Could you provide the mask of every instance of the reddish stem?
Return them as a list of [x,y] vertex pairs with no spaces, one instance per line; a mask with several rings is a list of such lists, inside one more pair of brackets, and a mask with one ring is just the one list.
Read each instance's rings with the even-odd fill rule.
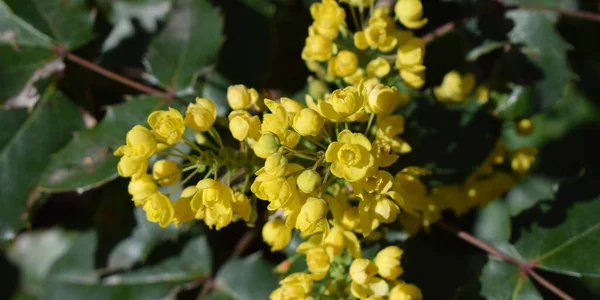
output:
[[532,269],[527,273],[532,277],[539,283],[551,291],[562,299],[567,300],[574,300],[574,298],[570,296],[560,289],[548,281],[543,277],[538,274]]

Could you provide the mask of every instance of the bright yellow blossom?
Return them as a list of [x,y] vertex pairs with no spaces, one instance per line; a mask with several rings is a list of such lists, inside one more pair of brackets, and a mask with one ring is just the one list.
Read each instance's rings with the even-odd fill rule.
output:
[[177,143],[182,137],[185,130],[184,120],[181,114],[178,110],[171,108],[167,111],[156,111],[150,114],[147,121],[151,128],[152,128],[157,140],[170,145]]
[[203,132],[209,130],[215,121],[216,119],[216,108],[214,104],[211,100],[197,97],[194,103],[190,103],[187,108],[185,116],[185,125],[189,127],[198,132]]
[[196,186],[188,186],[182,191],[180,196],[178,200],[174,204],[174,212],[173,223],[178,227],[181,223],[188,222],[193,220],[195,215],[191,208],[191,200],[194,195],[197,191]]
[[292,228],[287,227],[284,220],[280,219],[273,219],[265,223],[262,230],[262,236],[264,241],[270,246],[272,252],[276,251],[280,251],[284,249],[287,245],[291,239],[292,233]]
[[229,121],[229,128],[231,132],[233,137],[239,141],[243,141],[247,138],[258,139],[260,134],[260,120],[258,116],[251,116],[249,112],[244,110],[235,110],[230,113],[228,117]]
[[227,225],[231,222],[233,213],[232,204],[234,196],[232,189],[219,181],[211,179],[203,179],[196,184],[198,190],[191,200],[191,208],[196,214],[197,218],[202,215],[207,226],[211,227],[216,226],[216,231]]
[[404,251],[397,246],[388,246],[378,252],[374,260],[376,265],[378,268],[378,274],[382,277],[388,280],[394,280],[403,273],[403,269],[400,266],[400,259]]
[[312,278],[315,280],[319,280],[324,278],[327,275],[332,258],[327,254],[324,248],[320,247],[314,247],[316,248],[309,249],[306,254],[306,263],[310,272],[313,276]]
[[533,123],[530,119],[521,119],[517,121],[515,125],[518,135],[525,136],[531,135],[531,132],[532,134],[534,128]]
[[328,208],[326,201],[320,198],[310,197],[302,207],[297,218],[295,227],[302,232],[308,234],[315,232],[318,229],[322,229],[324,230],[328,228],[328,224],[326,219]]
[[379,57],[373,60],[372,60],[367,64],[366,69],[367,76],[380,78],[384,77],[389,73],[391,69],[390,65],[387,60],[382,57]]
[[532,147],[521,147],[514,152],[511,158],[511,166],[514,171],[518,173],[524,173],[528,171],[531,167],[535,159],[536,149]]
[[314,170],[308,169],[300,174],[297,179],[297,184],[299,189],[303,192],[309,194],[316,190],[321,184],[321,178],[319,174]]
[[417,72],[413,72],[408,70],[400,70],[400,75],[403,80],[404,83],[409,87],[413,89],[420,89],[425,83],[425,73],[422,71]]
[[425,52],[425,43],[423,39],[416,37],[414,37],[409,39],[406,43],[401,46],[398,50],[395,65],[400,70],[404,70],[414,72],[420,72],[425,70],[423,63]]
[[117,166],[118,174],[122,177],[135,177],[139,176],[147,171],[148,167],[148,159],[133,159],[128,156],[122,156],[119,161]]
[[295,114],[292,125],[295,130],[302,136],[317,136],[321,131],[324,125],[325,121],[321,115],[317,112],[309,108],[305,108]]
[[369,48],[374,49],[378,49],[383,52],[388,52],[394,49],[398,43],[398,39],[391,34],[388,30],[388,23],[384,19],[375,17],[370,19],[367,27],[362,31],[356,32],[354,35],[354,43],[357,48],[363,50]]
[[326,152],[325,160],[332,163],[331,168],[332,174],[338,177],[343,178],[351,182],[357,181],[365,177],[370,168],[374,166],[374,157],[370,152],[371,148],[371,144],[365,136],[359,133],[353,133],[348,130],[343,130],[338,136],[338,141],[330,144]]
[[241,218],[246,222],[248,222],[250,218],[252,211],[252,206],[248,197],[244,194],[236,191],[233,198],[232,205],[233,213]]
[[395,7],[395,12],[396,16],[405,27],[412,29],[417,29],[423,27],[427,23],[428,19],[426,18],[422,18],[423,12],[423,8],[421,0],[397,0]]
[[389,300],[422,300],[423,296],[421,290],[416,286],[412,284],[404,283],[399,283],[398,285],[394,286],[390,292]]
[[167,196],[160,192],[152,194],[143,206],[148,221],[158,223],[162,228],[167,227],[172,220],[174,216],[174,209],[173,205],[171,201]]
[[370,279],[377,274],[378,270],[376,265],[371,260],[363,258],[356,258],[352,263],[349,270],[350,277],[352,278],[352,281],[362,284],[366,283]]
[[441,84],[441,85],[434,88],[434,94],[438,100],[443,103],[461,103],[466,101],[469,94],[473,89],[475,85],[475,79],[474,75],[470,73],[463,75],[456,71],[451,71],[445,75]]
[[358,58],[354,52],[346,50],[341,50],[338,54],[330,59],[328,65],[328,72],[331,76],[342,77],[351,75],[355,73],[358,68]]
[[393,151],[400,153],[409,153],[412,149],[408,143],[397,136],[404,132],[404,117],[397,115],[393,115],[384,118],[378,119],[376,124],[377,128],[376,134],[376,138],[384,142],[390,146]]
[[257,156],[261,158],[265,158],[265,159],[278,150],[280,146],[279,138],[274,134],[267,132],[261,136],[257,142],[253,147],[254,152]]
[[335,0],[324,0],[320,3],[313,3],[310,7],[310,12],[314,22],[311,27],[314,32],[330,40],[336,39],[339,33],[339,27],[344,23],[345,17],[345,10],[339,6]]
[[140,125],[135,125],[126,135],[126,145],[120,147],[115,151],[114,155],[119,156],[124,155],[130,159],[137,160],[143,160],[148,158],[153,155],[157,148],[157,143],[156,139],[150,130]]
[[159,160],[154,163],[152,170],[152,175],[159,185],[164,186],[171,186],[177,183],[181,177],[181,170],[179,166],[176,161],[170,160]]
[[363,284],[353,281],[351,285],[351,294],[360,299],[366,299],[370,297],[377,297],[384,296],[389,292],[389,287],[385,280],[378,277],[373,277]]
[[361,117],[364,113],[364,108],[367,101],[367,91],[365,87],[359,84],[357,87],[351,86],[341,89],[335,90],[330,96],[325,98],[325,100],[319,100],[318,103],[319,112],[326,118],[334,122],[350,122],[355,121]]
[[264,167],[264,171],[273,178],[280,177],[284,176],[287,170],[288,162],[287,158],[283,155],[281,153],[275,152],[266,159]]
[[128,186],[128,193],[132,196],[135,206],[140,206],[145,204],[149,197],[158,191],[158,187],[150,174],[143,174],[136,178],[132,178]]
[[306,40],[306,44],[303,50],[301,55],[303,60],[312,61],[324,62],[329,60],[333,53],[335,52],[336,48],[335,44],[330,40],[320,35],[315,35],[307,36]]
[[259,96],[257,92],[254,88],[248,88],[242,84],[234,85],[228,87],[227,92],[227,100],[230,107],[234,110],[245,110],[249,108],[258,101]]
[[389,115],[393,113],[401,104],[405,105],[408,101],[408,95],[399,93],[396,87],[389,87],[383,84],[376,84],[373,88],[369,90],[368,97],[367,106],[367,110],[378,115]]

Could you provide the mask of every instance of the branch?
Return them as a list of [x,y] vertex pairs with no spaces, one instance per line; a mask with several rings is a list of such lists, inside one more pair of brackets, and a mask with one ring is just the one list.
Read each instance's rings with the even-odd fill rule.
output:
[[530,276],[553,293],[562,299],[567,300],[575,300],[573,298],[538,274],[534,270],[534,264],[530,262],[522,263],[492,246],[480,240],[466,232],[446,223],[441,222],[437,224],[442,228],[453,233],[458,237],[475,246],[487,252],[488,253],[516,266],[525,274]]
[[559,13],[559,14],[573,17],[593,21],[600,22],[600,14],[592,12],[579,10],[570,10],[564,9],[557,7],[544,6],[536,5],[508,5],[504,7],[508,10],[518,9],[521,10],[549,11]]
[[172,99],[176,96],[171,92],[165,92],[142,84],[127,78],[123,76],[103,68],[96,64],[78,56],[67,51],[67,49],[61,46],[58,46],[53,50],[66,59],[76,64],[95,72],[108,78],[121,83],[127,86],[137,90],[146,94],[157,96],[166,99]]

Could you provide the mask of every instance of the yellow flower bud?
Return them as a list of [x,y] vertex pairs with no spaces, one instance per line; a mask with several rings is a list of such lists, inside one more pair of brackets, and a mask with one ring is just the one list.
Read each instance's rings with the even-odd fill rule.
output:
[[330,59],[335,49],[334,43],[330,40],[322,36],[318,35],[313,35],[306,38],[306,44],[302,52],[302,58],[303,60],[324,62]]
[[532,134],[534,128],[533,123],[530,119],[521,119],[516,122],[516,130],[518,134],[518,135],[525,136],[531,135],[531,132]]
[[188,222],[194,219],[195,215],[191,208],[191,200],[193,196],[197,191],[197,188],[194,186],[187,186],[181,193],[179,199],[175,202],[174,207],[174,212],[173,223],[178,227],[181,223]]
[[244,194],[240,192],[235,192],[234,195],[232,205],[233,213],[238,216],[242,218],[244,221],[248,222],[250,218],[252,211],[252,206],[250,201],[248,197]]
[[351,282],[351,294],[360,299],[368,299],[371,297],[378,297],[387,295],[388,291],[389,291],[389,287],[386,281],[377,277],[373,277],[363,284],[361,284],[355,281]]
[[328,97],[324,100],[319,100],[318,103],[319,112],[326,118],[334,122],[352,122],[357,120],[364,114],[364,110],[367,100],[367,92],[365,87],[361,85],[357,86],[358,87],[351,86],[341,89],[336,90]]
[[423,8],[421,0],[397,0],[395,7],[395,12],[396,16],[404,26],[410,29],[417,29],[423,27],[427,23],[428,19],[426,18],[422,18],[423,12]]
[[404,99],[409,98],[403,94],[404,98],[403,100],[401,96],[396,87],[389,87],[383,84],[378,84],[371,89],[368,94],[368,110],[378,115],[387,115],[392,114],[397,107],[401,104],[401,101],[405,103],[408,102]]
[[378,252],[374,260],[377,267],[379,275],[384,278],[390,280],[394,280],[403,273],[403,269],[400,266],[400,259],[404,251],[397,246],[388,246]]
[[347,50],[341,50],[338,54],[329,61],[329,63],[331,66],[331,72],[334,76],[341,77],[348,76],[356,72],[358,65],[358,58],[355,53]]
[[306,263],[310,272],[313,274],[313,279],[318,280],[322,279],[326,276],[329,269],[330,260],[329,256],[324,249],[320,247],[316,247],[308,250],[306,254]]
[[308,234],[313,233],[318,228],[328,224],[326,220],[326,216],[328,211],[328,207],[326,201],[320,198],[310,197],[302,207],[299,213],[298,217],[296,221],[296,228],[301,231]]
[[132,159],[127,156],[121,157],[117,166],[118,172],[121,177],[135,177],[145,173],[148,167],[148,159]]
[[345,17],[345,10],[339,6],[335,0],[325,0],[320,3],[318,2],[311,4],[310,9],[311,16],[315,20],[311,28],[315,33],[323,36],[330,40],[336,39],[339,33],[339,27],[344,23]]
[[159,192],[158,192],[151,195],[144,205],[143,208],[146,213],[147,221],[152,222],[158,223],[162,228],[167,227],[172,220],[174,216],[174,208],[172,203],[170,199],[165,195]]
[[275,134],[268,132],[263,134],[254,146],[253,149],[257,156],[265,159],[278,150],[280,146],[279,139]]
[[320,114],[313,110],[309,108],[304,108],[294,116],[292,127],[296,130],[296,132],[302,136],[317,136],[320,132],[324,125],[325,120],[321,116]]
[[131,159],[136,160],[141,160],[146,159],[153,155],[157,148],[157,143],[156,139],[150,130],[140,125],[135,125],[126,135],[126,145],[120,147],[116,150],[114,154],[118,156],[124,155]]
[[475,85],[475,77],[471,73],[463,75],[456,71],[451,71],[445,75],[442,82],[440,86],[434,88],[434,94],[438,100],[443,103],[461,103],[466,101],[469,94],[473,89]]
[[280,153],[275,152],[266,159],[264,169],[266,173],[273,177],[280,177],[285,175],[288,165],[288,161],[286,157]]
[[254,88],[247,88],[245,85],[239,84],[237,85],[233,85],[228,87],[227,94],[227,100],[230,107],[234,110],[244,110],[249,108],[258,101],[259,96],[257,92]]
[[397,285],[390,291],[389,300],[422,300],[423,298],[421,290],[416,286],[412,284],[405,283],[401,283]]
[[140,206],[145,204],[149,197],[158,191],[158,187],[151,175],[145,173],[140,176],[136,178],[132,178],[128,186],[128,193],[132,196],[135,206]]
[[387,60],[381,57],[379,57],[367,63],[366,69],[367,75],[370,77],[376,77],[381,78],[386,76],[390,72],[391,68],[391,67]]
[[[288,286],[293,286],[300,287],[304,294],[308,294],[312,291],[313,283],[313,279],[309,274],[305,273],[294,273],[289,275],[283,279],[279,282],[281,285]],[[285,298],[288,299],[293,299],[291,298]]]
[[156,111],[150,114],[147,121],[151,128],[152,128],[157,140],[170,145],[177,143],[182,137],[185,130],[184,120],[181,114],[178,110],[169,107],[169,111]]
[[233,211],[232,204],[234,196],[232,189],[219,181],[211,179],[203,179],[196,184],[198,190],[191,200],[191,208],[195,213],[197,218],[203,217],[206,224],[210,228],[216,225],[216,231],[227,225],[232,221]]
[[370,279],[377,274],[378,270],[377,267],[371,260],[363,258],[356,258],[352,263],[349,270],[350,275],[353,281],[361,284],[365,284]]
[[242,141],[247,138],[252,138],[257,139],[260,133],[260,120],[258,116],[251,116],[250,113],[244,110],[235,110],[230,113],[229,117],[229,128],[231,132],[233,137],[239,141]]
[[159,185],[164,186],[169,186],[173,185],[177,183],[181,177],[181,170],[179,166],[175,161],[171,160],[159,160],[154,163],[152,172],[153,178],[157,181]]
[[536,150],[532,147],[521,147],[512,155],[511,162],[511,166],[514,171],[518,173],[524,173],[528,171],[531,167],[535,159]]
[[332,162],[331,169],[332,174],[338,177],[343,178],[350,182],[358,181],[366,176],[370,168],[374,166],[374,157],[370,152],[371,148],[371,144],[365,136],[359,133],[353,133],[348,130],[343,130],[338,136],[338,141],[330,144],[326,152],[325,161]]
[[425,66],[423,66],[423,62],[425,53],[425,43],[423,39],[416,37],[414,37],[409,39],[406,43],[399,47],[396,59],[396,67],[401,70],[405,70],[413,72],[420,72],[425,70]]
[[212,126],[216,119],[216,108],[214,104],[211,100],[197,97],[195,103],[190,103],[187,108],[185,118],[185,124],[194,130],[199,132],[203,132],[209,130]]
[[263,226],[262,233],[263,240],[270,246],[271,246],[271,252],[283,250],[291,240],[292,232],[292,228],[287,227],[284,220],[280,219],[274,219],[269,221]]
[[321,184],[321,178],[319,174],[315,171],[311,169],[308,169],[300,174],[297,179],[297,184],[299,189],[303,192],[307,194],[314,192]]
[[404,82],[407,86],[413,89],[420,89],[425,83],[425,76],[424,72],[413,72],[406,70],[400,70],[400,75]]

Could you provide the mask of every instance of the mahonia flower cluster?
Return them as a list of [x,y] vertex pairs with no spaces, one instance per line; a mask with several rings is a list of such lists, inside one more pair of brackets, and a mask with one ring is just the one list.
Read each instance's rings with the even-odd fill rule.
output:
[[[394,17],[390,8],[382,6],[374,9],[372,1],[342,1],[348,3],[353,17],[355,33],[349,32],[348,26],[345,22],[345,10],[334,0],[325,0],[311,5],[310,11],[314,21],[309,28],[305,46],[302,52],[302,57],[306,62],[308,67],[321,78],[329,82],[345,83],[354,85],[363,80],[377,84],[391,72],[391,63],[395,63],[395,67],[407,87],[418,89],[424,85],[425,69],[423,62],[425,51],[425,41],[418,37],[414,37],[412,31],[398,28],[397,21],[404,27],[408,29],[417,29],[425,25],[428,20],[422,17],[423,11],[421,0],[398,0],[393,11]],[[357,20],[355,8],[359,9],[361,17],[366,7],[372,12],[367,21]],[[386,53],[397,52],[391,55]]]

